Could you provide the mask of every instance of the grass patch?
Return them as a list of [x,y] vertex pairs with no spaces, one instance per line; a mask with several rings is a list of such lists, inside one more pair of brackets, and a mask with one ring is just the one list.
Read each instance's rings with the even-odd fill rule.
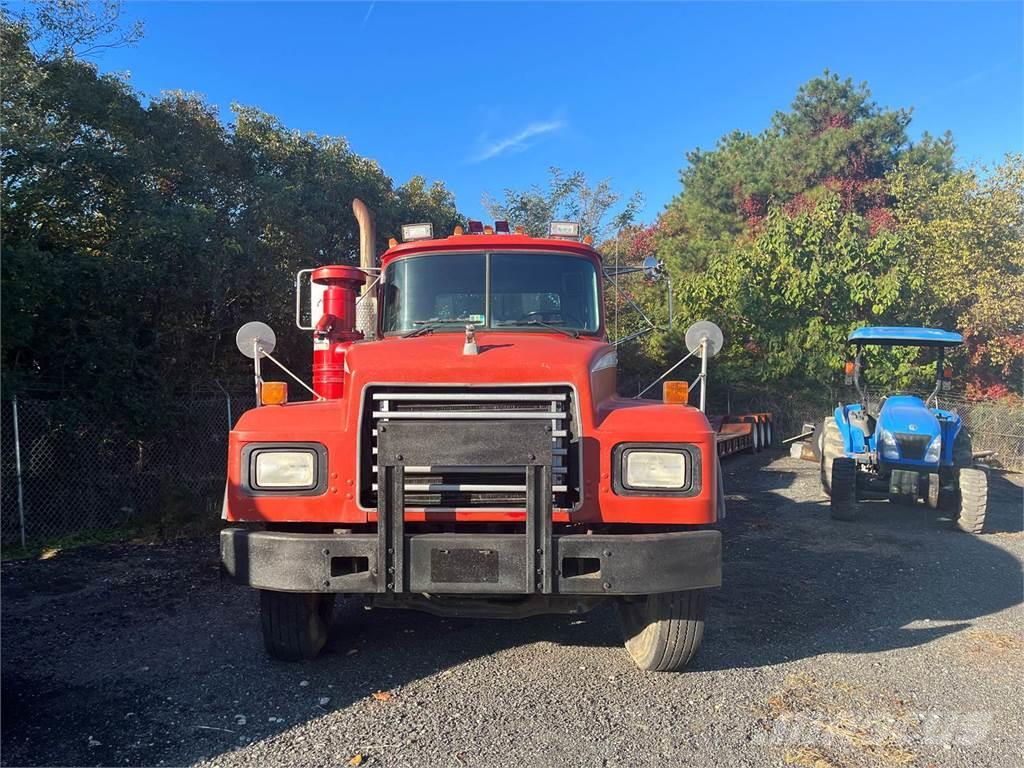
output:
[[165,526],[158,523],[141,526],[131,526],[71,534],[22,547],[4,547],[0,555],[0,561],[7,562],[31,559],[48,560],[58,556],[62,552],[90,546],[119,543],[154,544],[212,534],[222,528],[222,521],[218,518],[213,519],[196,519],[179,525],[170,530]]
[[1005,660],[1004,657],[1009,656],[1011,660],[1020,661],[1024,652],[1024,636],[1020,633],[1002,633],[983,630],[969,630],[963,634],[963,640],[966,645],[966,652],[973,656],[981,656],[995,658],[999,658],[1001,663]]
[[915,762],[918,755],[906,747],[912,730],[919,728],[919,723],[901,699],[848,681],[823,682],[808,674],[795,674],[787,677],[782,689],[766,700],[763,710],[772,730],[777,729],[786,747],[783,757],[785,764],[814,768],[832,768],[836,766],[864,768],[905,766]]

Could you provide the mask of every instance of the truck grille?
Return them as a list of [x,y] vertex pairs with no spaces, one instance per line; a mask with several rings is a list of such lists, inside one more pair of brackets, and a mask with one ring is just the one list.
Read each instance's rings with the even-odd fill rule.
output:
[[906,433],[896,433],[895,438],[902,458],[910,460],[923,460],[925,452],[931,440],[931,436]]
[[[390,420],[550,420],[552,431],[553,464],[552,483],[554,509],[572,509],[579,500],[579,441],[572,389],[562,386],[540,386],[487,388],[477,387],[375,386],[366,388],[363,400],[360,469],[360,501],[365,508],[377,505],[377,427],[380,422]],[[405,502],[407,507],[422,507],[437,511],[458,508],[525,507],[525,469],[517,467],[495,467],[405,466]]]

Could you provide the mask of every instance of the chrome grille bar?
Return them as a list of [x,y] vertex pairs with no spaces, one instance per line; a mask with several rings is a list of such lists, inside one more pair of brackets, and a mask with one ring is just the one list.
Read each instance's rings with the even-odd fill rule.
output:
[[[376,491],[378,423],[396,420],[462,421],[467,420],[489,421],[508,420],[549,422],[551,427],[554,482],[551,486],[554,508],[571,508],[578,495],[578,445],[574,442],[571,394],[566,387],[509,387],[478,391],[470,388],[393,385],[371,389],[366,401],[369,443],[361,460],[362,467],[368,470],[362,487],[371,493],[363,500],[366,505],[375,505]],[[525,466],[470,466],[424,465],[404,467],[406,503],[435,510],[473,507],[492,508],[498,500],[502,505],[526,507]]]

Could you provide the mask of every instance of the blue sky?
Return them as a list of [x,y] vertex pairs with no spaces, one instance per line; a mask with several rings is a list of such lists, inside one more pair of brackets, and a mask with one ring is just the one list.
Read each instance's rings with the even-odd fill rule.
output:
[[610,177],[621,192],[643,191],[647,202],[642,218],[651,221],[680,188],[679,175],[688,149],[711,146],[730,130],[761,131],[775,110],[787,108],[800,84],[827,69],[869,84],[879,104],[915,108],[910,133],[954,131],[961,163],[989,163],[1024,146],[1024,6],[1021,2],[812,4],[680,3],[377,3],[131,3],[126,12],[145,22],[146,35],[136,47],[108,51],[97,62],[103,70],[128,71],[134,86],[149,96],[171,88],[203,93],[229,122],[231,102],[258,106],[298,129],[345,136],[357,153],[376,159],[398,184],[415,174],[446,181],[464,214],[481,216],[481,194],[544,181],[549,165],[584,170],[592,179]]

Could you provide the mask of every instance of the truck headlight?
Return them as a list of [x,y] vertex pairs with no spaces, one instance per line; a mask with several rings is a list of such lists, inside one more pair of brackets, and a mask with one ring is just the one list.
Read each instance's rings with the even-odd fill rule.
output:
[[937,435],[932,441],[925,452],[924,461],[932,463],[937,463],[940,461],[941,447],[942,449],[941,435]]
[[686,473],[685,454],[677,453],[649,451],[632,451],[625,457],[624,481],[627,486],[634,488],[680,489],[685,485]]
[[692,495],[699,492],[700,464],[700,451],[696,446],[673,444],[626,444],[617,446],[613,452],[614,487],[617,494],[624,495],[674,496]]
[[323,445],[316,443],[264,443],[246,445],[242,451],[243,484],[249,493],[255,495],[291,494],[308,495],[324,492],[326,484],[326,451]]
[[301,451],[266,451],[258,453],[255,458],[254,486],[261,488],[298,488],[309,487],[314,484],[316,466],[315,455],[310,452]]
[[883,429],[880,433],[880,437],[881,453],[883,457],[887,459],[898,460],[900,456],[897,444],[894,435],[888,430]]

